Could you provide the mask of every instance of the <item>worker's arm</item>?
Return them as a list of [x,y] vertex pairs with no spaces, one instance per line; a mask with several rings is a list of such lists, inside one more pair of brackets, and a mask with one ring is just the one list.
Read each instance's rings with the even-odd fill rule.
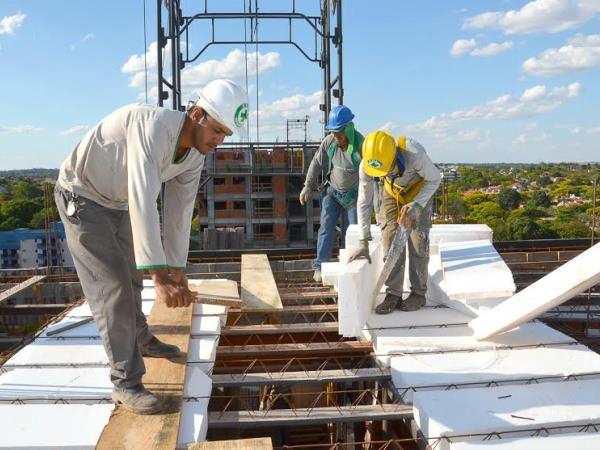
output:
[[436,192],[440,183],[441,179],[440,171],[433,163],[421,145],[417,142],[411,139],[407,139],[407,147],[411,145],[419,148],[415,155],[415,168],[418,173],[425,181],[425,183],[411,203],[423,208]]
[[373,200],[376,180],[365,173],[363,165],[365,161],[361,161],[359,168],[359,186],[357,204],[358,223],[360,231],[360,240],[370,240],[371,238],[370,228],[371,222],[371,213],[373,206]]
[[329,160],[327,152],[333,138],[325,138],[321,143],[311,162],[307,172],[306,179],[304,185],[311,191],[316,191],[321,183],[321,177],[324,169],[329,168]]
[[167,266],[171,269],[185,270],[188,255],[191,224],[193,215],[193,210],[204,161],[202,157],[202,161],[195,169],[187,171],[170,180],[165,183],[164,202],[164,236],[163,240]]
[[168,267],[161,239],[159,217],[157,207],[157,199],[161,188],[160,165],[161,151],[173,151],[166,127],[154,121],[139,121],[129,125],[127,134],[128,194],[128,202],[133,238],[135,259],[137,268],[141,270],[146,269],[152,274],[158,298],[165,302],[168,307],[187,306],[192,300],[192,296],[185,288],[168,276]]

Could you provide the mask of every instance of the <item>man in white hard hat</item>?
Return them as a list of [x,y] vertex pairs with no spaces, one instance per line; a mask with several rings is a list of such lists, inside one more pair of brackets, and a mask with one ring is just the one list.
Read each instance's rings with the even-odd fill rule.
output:
[[[157,301],[165,302],[168,307],[187,307],[194,300],[185,273],[193,208],[205,155],[223,142],[225,137],[244,132],[248,113],[247,93],[230,80],[215,80],[206,86],[196,103],[185,113],[155,106],[134,104],[123,107],[111,113],[85,135],[62,165],[55,191],[55,199],[66,233],[67,240],[85,296],[90,306],[109,360],[114,401],[135,413],[152,414],[162,410],[162,402],[144,387],[141,380],[145,370],[142,356],[157,357],[173,357],[179,354],[179,348],[161,342],[150,332],[141,309],[142,269],[152,275]],[[163,199],[164,223],[162,239],[157,204],[162,182],[165,186]]]

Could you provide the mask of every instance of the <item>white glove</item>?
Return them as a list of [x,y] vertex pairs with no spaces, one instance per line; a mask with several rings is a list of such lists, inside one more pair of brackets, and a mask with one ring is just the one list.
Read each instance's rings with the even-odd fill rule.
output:
[[299,200],[302,206],[304,206],[307,202],[309,198],[311,193],[310,189],[306,186],[302,189],[302,190],[299,196]]

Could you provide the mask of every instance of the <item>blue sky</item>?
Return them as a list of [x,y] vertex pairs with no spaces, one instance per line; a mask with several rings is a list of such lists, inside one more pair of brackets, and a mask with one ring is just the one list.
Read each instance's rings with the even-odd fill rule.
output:
[[[344,63],[345,103],[355,111],[357,127],[365,133],[382,127],[395,134],[408,134],[421,142],[436,162],[496,162],[597,161],[600,150],[600,0],[410,1],[390,0],[368,1],[344,0]],[[143,35],[143,0],[122,2],[3,0],[0,4],[0,81],[3,88],[0,112],[0,170],[58,166],[86,131],[111,111],[126,103],[146,101],[143,56],[147,51],[149,103],[155,103],[155,2],[147,0],[147,47]],[[260,140],[285,139],[285,119],[310,116],[310,138],[322,137],[318,104],[321,100],[321,73],[316,64],[306,61],[295,49],[285,46],[262,46],[258,48]],[[228,45],[211,47],[184,71],[184,97],[191,100],[210,79],[226,75],[246,85],[244,48]],[[252,138],[256,136],[256,49],[248,46]],[[216,31],[221,39],[244,37],[243,22],[230,22]],[[286,29],[261,21],[258,37],[285,38]],[[189,38],[192,51],[202,48],[208,32],[199,25],[193,27]],[[215,12],[240,8],[244,0],[211,0],[208,7]],[[262,11],[285,10],[292,0],[260,0]],[[295,26],[294,34],[310,50],[312,39],[306,27]],[[314,14],[319,0],[296,0],[298,10]],[[192,14],[202,2],[182,1],[184,13]]]

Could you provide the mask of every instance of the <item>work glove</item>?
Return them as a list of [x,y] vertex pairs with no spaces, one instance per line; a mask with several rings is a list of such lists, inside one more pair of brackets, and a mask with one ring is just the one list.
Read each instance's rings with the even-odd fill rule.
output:
[[302,190],[299,196],[299,200],[302,206],[304,206],[307,202],[309,198],[311,193],[310,189],[306,186],[302,189]]
[[369,264],[371,264],[371,260],[369,250],[368,240],[359,240],[359,247],[353,251],[350,255],[348,259],[348,264],[359,258],[366,258]]

